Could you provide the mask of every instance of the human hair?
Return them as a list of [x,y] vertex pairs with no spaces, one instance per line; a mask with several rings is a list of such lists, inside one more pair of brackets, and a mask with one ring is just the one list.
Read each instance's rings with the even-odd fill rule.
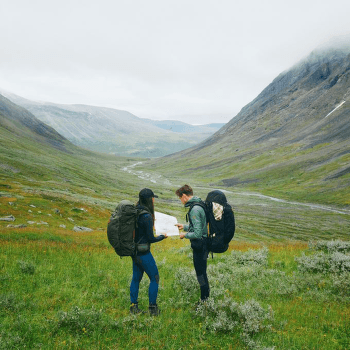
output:
[[192,188],[188,185],[187,184],[183,186],[176,190],[176,192],[175,192],[178,197],[181,198],[183,194],[187,195],[188,196],[193,196],[193,192]]
[[146,198],[139,196],[139,199],[138,204],[145,207],[150,213],[152,217],[153,221],[153,225],[154,223],[155,217],[154,210],[154,206],[153,202],[152,197]]

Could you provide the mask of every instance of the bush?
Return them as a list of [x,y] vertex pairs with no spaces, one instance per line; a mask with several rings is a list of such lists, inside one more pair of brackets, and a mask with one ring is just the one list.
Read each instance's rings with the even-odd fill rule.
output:
[[310,256],[305,255],[305,253],[300,257],[296,257],[295,260],[298,264],[298,269],[299,271],[304,273],[305,272],[322,273],[328,270],[329,269],[327,256],[325,253],[321,252]]
[[273,321],[273,314],[271,308],[269,310],[265,310],[258,302],[253,299],[249,300],[244,303],[238,303],[229,298],[225,297],[224,300],[218,300],[216,301],[212,298],[207,299],[205,302],[201,302],[198,306],[196,312],[197,315],[203,318],[203,326],[212,332],[224,332],[239,331],[242,339],[250,349],[261,349],[260,345],[254,341],[252,337],[262,331],[271,328],[269,321]]
[[309,248],[313,250],[320,250],[326,252],[324,253],[341,252],[345,253],[350,252],[350,242],[340,241],[342,240],[336,240],[326,241],[322,240],[324,241],[313,241],[309,242]]
[[193,291],[197,289],[198,287],[198,283],[196,277],[195,271],[192,269],[191,270],[184,268],[179,268],[175,274],[175,284],[179,284],[181,288],[181,294],[184,295],[191,295]]
[[26,274],[33,275],[35,271],[35,267],[32,263],[24,261],[18,261],[19,266],[22,273]]
[[70,311],[66,312],[60,311],[57,316],[58,320],[57,324],[57,328],[64,328],[76,333],[87,333],[94,330],[103,328],[106,324],[102,310],[97,310],[91,309],[89,310],[85,309],[81,309],[75,305]]
[[341,272],[350,271],[350,256],[339,252],[335,252],[330,255],[329,259],[330,263],[330,270],[333,272]]
[[350,297],[350,272],[344,272],[342,273],[334,276],[333,281],[332,292],[335,294],[345,297]]
[[241,265],[246,265],[250,266],[255,265],[266,266],[268,261],[268,255],[269,251],[267,247],[263,247],[262,249],[256,250],[250,249],[246,252],[232,251],[231,256],[231,260],[235,263]]
[[24,348],[26,347],[25,340],[25,339],[20,336],[19,333],[10,333],[5,331],[1,331],[0,334],[0,349],[19,349]]
[[304,254],[300,257],[296,257],[295,259],[297,262],[299,271],[305,273],[305,272],[320,273],[338,273],[346,271],[350,271],[350,256],[339,252],[335,252],[331,254],[327,254],[322,252],[308,256]]
[[11,294],[1,294],[0,297],[0,309],[15,310],[17,307],[17,298],[15,294],[13,293],[9,293]]

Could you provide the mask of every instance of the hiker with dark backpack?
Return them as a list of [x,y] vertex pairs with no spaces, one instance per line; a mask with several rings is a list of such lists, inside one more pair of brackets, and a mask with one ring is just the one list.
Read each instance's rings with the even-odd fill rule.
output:
[[193,251],[193,262],[198,282],[200,286],[201,296],[201,301],[205,301],[209,297],[210,291],[209,283],[207,275],[207,266],[208,250],[207,246],[208,234],[206,214],[205,205],[200,198],[193,195],[193,191],[191,187],[187,185],[184,185],[175,192],[185,208],[189,208],[189,212],[186,216],[186,220],[190,221],[188,225],[176,224],[179,229],[187,232],[186,234],[182,233],[180,235],[180,239],[185,238],[191,240],[191,247]]
[[110,218],[107,227],[107,237],[109,242],[114,249],[117,255],[121,257],[131,256],[133,264],[133,275],[130,287],[130,297],[131,301],[130,312],[135,315],[142,312],[138,307],[138,301],[139,285],[145,271],[150,280],[149,291],[149,313],[153,316],[159,315],[160,311],[157,305],[157,301],[159,278],[158,269],[150,250],[151,243],[155,243],[167,238],[167,235],[161,235],[154,238],[153,231],[155,217],[154,212],[154,198],[158,198],[151,189],[145,188],[139,192],[139,200],[135,206],[130,200],[122,200],[117,206]]
[[158,198],[151,189],[145,188],[139,192],[139,200],[135,208],[147,212],[143,214],[141,213],[138,218],[138,223],[135,231],[136,255],[132,257],[133,263],[133,274],[130,289],[130,298],[131,302],[130,311],[133,314],[137,314],[142,312],[138,307],[138,300],[139,286],[145,271],[150,280],[149,291],[149,312],[151,316],[158,316],[160,312],[157,304],[157,300],[159,280],[159,275],[157,266],[153,256],[150,250],[150,245],[167,238],[167,234],[154,237],[153,230],[155,217],[154,212],[154,198]]

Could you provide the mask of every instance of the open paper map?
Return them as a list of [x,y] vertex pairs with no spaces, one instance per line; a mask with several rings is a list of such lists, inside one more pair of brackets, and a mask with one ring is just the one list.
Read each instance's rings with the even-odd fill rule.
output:
[[165,214],[157,212],[155,212],[155,223],[156,235],[166,234],[169,236],[179,235],[179,231],[177,227],[173,225],[177,224],[177,220],[175,217]]

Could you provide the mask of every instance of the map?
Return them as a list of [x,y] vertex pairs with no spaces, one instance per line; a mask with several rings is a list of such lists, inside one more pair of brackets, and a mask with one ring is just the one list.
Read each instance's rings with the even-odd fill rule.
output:
[[175,217],[165,214],[159,212],[155,212],[155,225],[156,235],[159,236],[157,235],[167,234],[168,236],[172,236],[179,235],[179,231],[177,226],[174,225],[177,224],[177,220]]

